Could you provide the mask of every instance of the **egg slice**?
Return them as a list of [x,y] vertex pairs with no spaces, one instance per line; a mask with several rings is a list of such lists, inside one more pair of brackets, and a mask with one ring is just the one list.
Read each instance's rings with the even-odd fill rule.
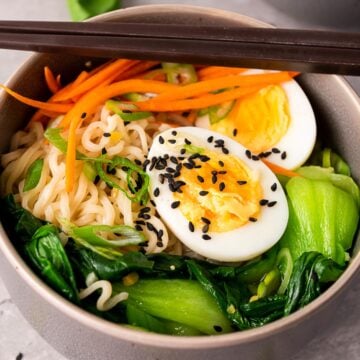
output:
[[150,177],[150,193],[160,217],[181,242],[195,252],[207,258],[225,262],[248,260],[262,254],[277,242],[285,230],[288,219],[288,209],[285,194],[275,175],[261,161],[252,159],[247,149],[232,139],[209,130],[195,127],[181,127],[163,132],[155,137],[148,156],[149,163],[146,170]]
[[[311,105],[303,91],[296,81],[292,80],[278,85],[270,85],[255,93],[233,103],[231,109],[226,113],[225,108],[229,108],[229,104],[222,105],[224,110],[218,109],[219,116],[212,117],[207,114],[197,118],[196,126],[206,128],[228,136],[250,149],[253,154],[265,157],[271,162],[287,169],[296,169],[306,161],[312,152],[316,139],[316,126],[315,117]],[[251,73],[265,72],[261,70],[252,70]],[[249,70],[243,74],[249,74]]]

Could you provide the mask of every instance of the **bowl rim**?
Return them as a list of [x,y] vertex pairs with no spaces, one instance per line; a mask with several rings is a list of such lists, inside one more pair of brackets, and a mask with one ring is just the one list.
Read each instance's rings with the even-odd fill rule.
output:
[[[78,306],[65,299],[43,282],[29,267],[20,256],[0,223],[0,250],[13,268],[29,287],[33,289],[40,297],[66,316],[93,330],[117,339],[159,348],[193,350],[230,347],[236,345],[251,343],[288,330],[305,321],[337,297],[360,269],[360,252],[356,255],[340,278],[327,290],[316,299],[303,308],[290,315],[258,328],[221,335],[198,337],[182,337],[137,331],[103,319],[86,311]],[[241,14],[218,9],[187,5],[181,5],[181,12],[203,15],[211,15],[238,21],[253,26],[270,27],[266,23]],[[90,21],[105,20],[116,20],[119,14],[153,13],[154,9],[158,12],[179,11],[179,5],[173,4],[169,5],[147,5],[121,9],[107,14],[95,17]],[[335,80],[341,92],[345,92],[360,115],[360,99],[348,83],[341,77],[334,75],[329,75]],[[35,54],[26,59],[23,63],[7,81],[7,86],[12,87],[18,82],[19,74],[27,69],[31,63],[37,60],[43,54]],[[6,101],[7,96],[3,91],[0,95],[0,107]]]

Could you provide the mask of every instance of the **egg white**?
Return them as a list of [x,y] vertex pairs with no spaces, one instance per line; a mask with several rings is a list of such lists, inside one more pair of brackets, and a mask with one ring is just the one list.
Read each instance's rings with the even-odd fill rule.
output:
[[[227,137],[206,129],[191,127],[176,128],[178,143],[173,145],[166,140],[176,138],[172,133],[172,129],[162,132],[154,140],[148,156],[148,160],[166,154],[179,157],[182,142],[185,137],[191,141],[193,145],[210,149],[220,154],[221,150],[208,143],[207,138],[212,136],[216,139],[224,139],[225,147],[230,151],[230,155],[236,156],[257,174],[263,190],[263,198],[278,202],[272,207],[262,206],[257,222],[249,222],[239,228],[226,232],[211,232],[211,224],[209,233],[211,240],[203,240],[201,229],[195,229],[194,233],[189,230],[189,222],[183,215],[179,208],[174,209],[170,206],[175,200],[173,194],[169,189],[166,181],[163,185],[159,180],[159,174],[165,171],[153,169],[147,171],[150,177],[150,192],[152,199],[161,218],[180,241],[193,251],[207,258],[227,262],[249,260],[263,253],[273,246],[280,238],[285,230],[288,220],[288,209],[286,197],[282,188],[275,175],[260,161],[249,160],[245,153],[247,149],[235,141]],[[159,196],[153,196],[156,187],[161,191]],[[271,187],[276,182],[277,191],[272,191]],[[165,140],[164,144],[159,143],[159,136]],[[189,153],[181,156],[189,157]]]
[[[286,133],[281,140],[266,151],[270,151],[273,148],[277,148],[282,152],[286,151],[286,158],[282,159],[280,154],[272,154],[266,159],[270,162],[278,165],[284,168],[292,170],[297,168],[304,164],[309,157],[314,147],[317,133],[315,116],[310,103],[305,93],[295,80],[291,80],[280,84],[287,96],[289,105],[290,124]],[[196,126],[208,129],[210,129],[210,123],[208,114],[200,117],[196,121]],[[243,75],[262,73],[267,72],[263,70],[250,70],[243,73]]]

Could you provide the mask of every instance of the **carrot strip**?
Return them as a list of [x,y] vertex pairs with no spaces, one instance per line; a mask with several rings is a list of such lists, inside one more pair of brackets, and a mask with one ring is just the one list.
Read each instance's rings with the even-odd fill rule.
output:
[[206,80],[224,76],[235,75],[242,73],[248,69],[242,68],[233,68],[225,67],[209,66],[198,71],[198,76],[200,80]]
[[[254,87],[238,88],[234,89],[223,92],[215,95],[210,94],[198,98],[172,101],[166,101],[158,100],[161,95],[153,99],[141,102],[134,103],[140,110],[145,111],[155,111],[159,112],[168,111],[182,111],[196,109],[200,109],[205,108],[209,106],[220,104],[224,102],[240,98],[260,90],[263,86],[252,86]],[[172,91],[176,92],[176,89]]]
[[143,73],[146,71],[159,64],[159,62],[151,61],[142,61],[118,76],[115,80],[118,81],[122,80],[126,80]]
[[197,111],[193,110],[192,110],[188,116],[188,121],[192,124],[194,124],[197,118]]
[[160,81],[164,81],[166,80],[166,76],[163,69],[155,69],[138,75],[138,78],[155,80]]
[[276,174],[283,175],[289,177],[297,177],[301,175],[295,172],[284,168],[278,165],[272,163],[266,160],[262,159],[263,163],[267,166]]
[[124,71],[130,68],[134,64],[133,60],[120,59],[112,63],[84,81],[79,86],[72,88],[67,92],[58,96],[54,96],[53,101],[59,102],[68,100],[83,94],[87,92],[101,84],[109,78],[120,72]]
[[169,101],[185,99],[209,92],[230,87],[239,86],[246,87],[271,84],[285,82],[291,80],[292,78],[288,72],[278,72],[276,73],[270,73],[250,75],[233,75],[199,82],[183,86],[171,92],[159,95],[156,100],[160,101]]
[[58,92],[60,88],[58,83],[53,73],[49,67],[45,65],[44,70],[44,75],[47,86],[52,93],[54,94]]
[[52,112],[61,113],[66,113],[74,106],[71,104],[58,104],[54,103],[37,101],[21,95],[17,93],[5,86],[1,84],[0,83],[0,87],[3,89],[10,95],[19,101],[30,106],[44,110],[47,110]]

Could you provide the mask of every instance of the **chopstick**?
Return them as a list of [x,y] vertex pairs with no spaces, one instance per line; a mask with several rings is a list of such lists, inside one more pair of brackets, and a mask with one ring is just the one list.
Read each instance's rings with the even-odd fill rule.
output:
[[120,23],[104,23],[92,22],[80,23],[58,22],[46,22],[0,21],[0,48],[57,53],[68,53],[76,55],[96,57],[122,57],[146,60],[157,60],[188,63],[256,68],[350,75],[360,75],[360,33],[348,33],[331,31],[253,28],[166,24]]

